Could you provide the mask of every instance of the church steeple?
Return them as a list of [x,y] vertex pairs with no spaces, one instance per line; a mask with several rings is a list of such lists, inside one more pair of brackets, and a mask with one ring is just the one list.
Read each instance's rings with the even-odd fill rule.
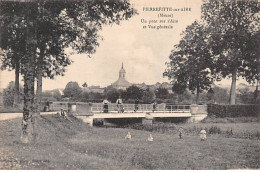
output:
[[120,71],[119,69],[119,79],[111,85],[113,86],[113,87],[117,89],[122,89],[124,90],[130,86],[131,86],[131,83],[128,82],[125,77],[126,73],[125,69],[124,68],[123,61],[122,64]]
[[126,73],[123,66],[123,62],[122,61],[122,66],[119,72],[119,78],[125,78],[125,75]]

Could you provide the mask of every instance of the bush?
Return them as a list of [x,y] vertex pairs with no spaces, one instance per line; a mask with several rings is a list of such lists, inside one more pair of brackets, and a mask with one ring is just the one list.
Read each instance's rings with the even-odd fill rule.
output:
[[[13,107],[14,100],[15,94],[15,83],[16,82],[12,81],[8,84],[7,88],[4,89],[2,94],[3,104],[5,108],[9,108]],[[19,103],[21,103],[21,99],[23,96],[23,89],[21,85],[19,86],[20,88],[20,92],[19,94],[20,98]]]
[[157,123],[152,125],[148,125],[137,123],[133,124],[131,124],[123,126],[123,128],[128,128],[137,130],[141,130],[153,132],[164,133],[177,133],[177,129],[178,129],[177,125],[169,123]]
[[221,118],[217,118],[214,116],[207,116],[206,118],[201,121],[201,123],[245,123],[260,122],[260,119],[257,117],[229,117]]
[[208,115],[209,117],[213,116],[217,118],[230,117],[259,117],[260,111],[259,105],[223,105],[213,104],[209,104],[208,107]]

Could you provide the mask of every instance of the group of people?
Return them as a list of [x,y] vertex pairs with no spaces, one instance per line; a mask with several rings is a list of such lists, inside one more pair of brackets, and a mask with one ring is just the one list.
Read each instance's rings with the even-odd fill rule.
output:
[[[207,134],[206,130],[202,129],[200,132],[200,137],[201,141],[205,141],[206,139],[206,134]],[[184,130],[181,126],[178,131],[179,131],[179,136],[181,140],[183,138]]]
[[[123,102],[120,96],[119,97],[116,102],[118,110],[119,113],[123,113],[124,111]],[[107,97],[103,102],[103,111],[104,113],[108,113],[109,109],[108,107],[109,101],[108,102]]]
[[[132,139],[131,133],[129,131],[125,137],[125,139],[130,140]],[[148,137],[147,141],[148,141],[152,142],[153,140],[152,134],[151,133]]]
[[[117,110],[118,108],[118,113],[122,113],[126,110],[124,110],[123,102],[121,96],[118,96],[120,97],[116,100]],[[106,97],[103,102],[103,111],[104,113],[108,113],[109,108],[108,107],[109,102]],[[138,97],[135,101],[134,108],[134,112],[137,112],[139,109],[139,100]],[[151,105],[153,106],[152,112],[153,110],[153,112],[157,110],[157,102],[155,102]]]
[[[201,141],[205,141],[206,139],[206,130],[202,129],[200,132],[200,137]],[[183,129],[181,126],[179,129],[179,135],[180,139],[182,139],[184,130]],[[132,138],[131,134],[129,131],[125,137],[125,139],[131,140]],[[148,141],[152,142],[153,140],[152,134],[150,134],[147,140]]]

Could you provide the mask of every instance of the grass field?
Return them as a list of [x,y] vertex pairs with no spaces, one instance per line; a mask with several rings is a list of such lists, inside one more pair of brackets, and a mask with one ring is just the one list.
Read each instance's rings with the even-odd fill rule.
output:
[[[227,122],[207,122],[196,124],[163,124],[155,125],[153,129],[145,129],[139,130],[127,128],[111,128],[89,127],[78,119],[71,117],[72,123],[58,116],[43,115],[37,119],[37,126],[38,138],[36,144],[22,144],[19,139],[21,127],[21,119],[19,118],[10,120],[0,121],[0,168],[5,169],[100,169],[260,169],[259,155],[260,145],[257,135],[260,131],[259,126],[259,122],[233,123]],[[201,142],[199,138],[198,131],[202,128],[213,129],[211,134],[209,134],[206,141]],[[185,131],[183,139],[179,139],[177,131],[180,125]],[[132,133],[132,140],[125,140],[124,138],[128,131]],[[147,142],[147,136],[152,133],[154,140],[153,142]],[[231,127],[233,131],[233,135],[227,135],[227,132]],[[254,137],[243,136],[238,134],[249,134]]]

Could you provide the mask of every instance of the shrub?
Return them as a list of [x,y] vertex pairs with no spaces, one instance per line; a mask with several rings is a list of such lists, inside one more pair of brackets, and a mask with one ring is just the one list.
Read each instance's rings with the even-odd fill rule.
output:
[[153,132],[164,133],[168,132],[169,133],[176,133],[177,126],[174,124],[161,123],[157,123],[152,125],[146,125],[138,123],[134,124],[131,124],[123,126],[123,128],[128,128],[132,129],[148,131]]
[[229,117],[219,118],[221,117],[216,118],[215,116],[207,116],[206,118],[201,121],[201,123],[247,123],[256,122],[260,122],[260,119],[257,117]]
[[231,117],[259,117],[260,111],[259,105],[223,105],[213,104],[209,104],[208,107],[208,116],[215,116],[216,118]]
[[99,127],[103,126],[104,122],[103,119],[93,119],[93,126],[98,126]]
[[212,126],[209,128],[205,128],[205,129],[208,133],[209,134],[221,134],[222,132],[220,128],[216,126]]

